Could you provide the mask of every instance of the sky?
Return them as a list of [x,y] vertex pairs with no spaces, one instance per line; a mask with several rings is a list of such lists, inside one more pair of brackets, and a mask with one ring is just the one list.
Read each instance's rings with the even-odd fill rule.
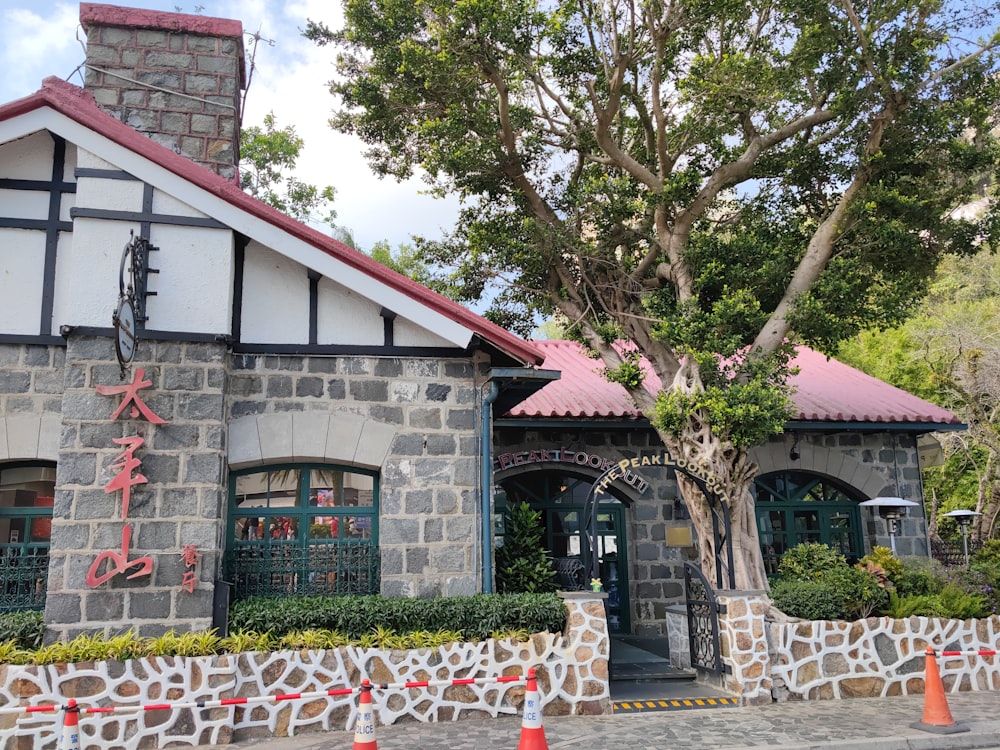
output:
[[[425,186],[417,177],[403,184],[373,176],[362,155],[363,145],[354,137],[334,132],[326,122],[337,103],[325,84],[333,77],[334,52],[330,47],[320,48],[300,36],[308,18],[324,22],[332,28],[340,27],[340,0],[126,0],[102,0],[106,4],[212,16],[242,21],[245,34],[257,33],[274,44],[262,42],[257,50],[256,65],[247,95],[244,126],[260,125],[268,111],[274,111],[279,128],[291,124],[306,143],[295,172],[301,180],[323,187],[331,184],[336,190],[337,223],[351,230],[360,249],[369,250],[377,241],[386,240],[395,248],[415,235],[436,239],[452,227],[458,212],[458,200],[435,199],[423,193]],[[85,36],[79,25],[79,3],[59,0],[0,0],[0,104],[37,92],[44,77],[55,75],[81,87]]]

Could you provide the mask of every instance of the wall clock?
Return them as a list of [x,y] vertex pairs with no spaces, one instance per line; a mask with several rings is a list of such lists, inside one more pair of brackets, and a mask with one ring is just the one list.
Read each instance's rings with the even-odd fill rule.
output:
[[113,316],[113,322],[115,330],[115,346],[118,362],[124,368],[132,362],[136,349],[137,341],[135,308],[131,298],[127,297],[122,297]]
[[146,242],[143,238],[135,236],[133,231],[130,241],[126,244],[121,257],[119,277],[119,299],[112,316],[115,340],[115,352],[124,378],[127,366],[131,364],[136,354],[138,339],[138,321],[137,294],[144,270]]

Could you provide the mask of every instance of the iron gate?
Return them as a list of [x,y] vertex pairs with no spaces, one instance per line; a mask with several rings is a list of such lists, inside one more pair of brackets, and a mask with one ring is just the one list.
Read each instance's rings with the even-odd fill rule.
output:
[[725,605],[719,604],[708,581],[697,566],[687,561],[684,566],[685,576],[685,588],[690,654],[692,667],[715,674],[730,673],[730,668],[722,663],[719,628],[719,614],[725,614]]

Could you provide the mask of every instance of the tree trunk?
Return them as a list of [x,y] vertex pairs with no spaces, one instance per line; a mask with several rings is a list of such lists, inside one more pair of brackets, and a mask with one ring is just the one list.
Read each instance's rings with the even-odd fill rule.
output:
[[[660,438],[675,460],[683,459],[698,475],[715,479],[729,508],[734,574],[730,581],[725,563],[725,528],[720,519],[720,550],[716,550],[716,538],[713,530],[714,500],[701,491],[695,482],[678,471],[676,475],[679,488],[697,534],[702,573],[716,585],[716,553],[721,553],[722,561],[723,589],[769,591],[759,540],[754,500],[751,490],[758,467],[749,459],[748,449],[737,447],[714,431],[703,414],[693,413],[679,436],[659,431]],[[702,387],[696,364],[685,360],[674,380],[673,388],[691,391]]]

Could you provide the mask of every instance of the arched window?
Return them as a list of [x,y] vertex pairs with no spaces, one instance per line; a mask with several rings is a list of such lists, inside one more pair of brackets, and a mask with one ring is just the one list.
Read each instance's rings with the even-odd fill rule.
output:
[[11,611],[27,609],[43,609],[45,605],[55,481],[55,464],[46,462],[0,464],[0,611]]
[[769,574],[776,572],[779,559],[788,548],[807,542],[819,542],[838,550],[852,563],[865,554],[861,529],[861,516],[858,504],[864,497],[832,479],[807,472],[787,471],[767,474],[757,478],[755,483],[758,530],[766,569]]
[[234,583],[234,599],[257,595],[302,594],[373,594],[379,592],[378,507],[378,484],[376,473],[338,466],[314,464],[292,464],[232,472],[230,483],[226,563],[227,578]]

